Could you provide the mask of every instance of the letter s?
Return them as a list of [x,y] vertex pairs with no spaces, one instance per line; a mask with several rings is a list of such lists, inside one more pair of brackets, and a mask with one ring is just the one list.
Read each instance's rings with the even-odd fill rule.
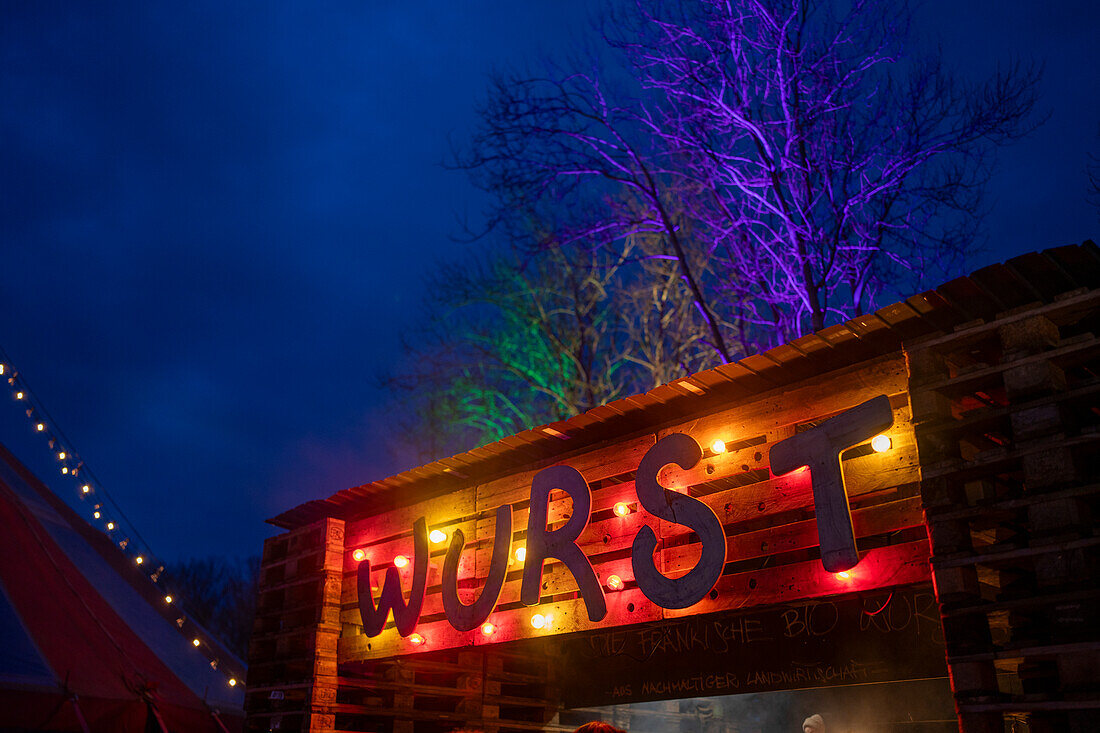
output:
[[655,532],[648,526],[643,526],[634,540],[632,548],[632,566],[638,586],[645,596],[661,607],[670,609],[685,608],[701,600],[713,588],[724,568],[726,552],[726,540],[720,520],[712,509],[697,499],[665,489],[656,481],[659,470],[671,462],[686,470],[693,468],[703,456],[698,443],[689,435],[674,433],[663,438],[650,448],[641,461],[636,476],[636,489],[639,501],[646,510],[662,519],[689,527],[698,534],[701,544],[701,556],[695,567],[685,575],[676,579],[667,578],[657,570],[652,556],[657,542]]

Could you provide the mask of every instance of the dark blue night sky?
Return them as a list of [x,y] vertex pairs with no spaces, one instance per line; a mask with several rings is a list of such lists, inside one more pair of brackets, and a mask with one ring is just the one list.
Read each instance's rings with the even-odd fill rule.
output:
[[[257,553],[269,529],[262,520],[301,502],[410,467],[411,457],[395,451],[387,404],[375,378],[398,359],[400,335],[415,319],[424,277],[436,263],[462,255],[455,217],[479,212],[482,203],[461,174],[442,169],[451,141],[464,139],[491,68],[528,64],[587,35],[589,5],[578,0],[522,3],[24,3],[4,2],[0,22],[1,179],[0,343],[106,487],[162,557]],[[1003,152],[990,192],[987,251],[973,257],[972,267],[1032,250],[1100,237],[1100,216],[1085,201],[1087,154],[1100,155],[1100,49],[1095,42],[1100,15],[1095,3],[937,2],[921,6],[917,30],[926,43],[941,43],[949,65],[981,75],[1016,56],[1046,63],[1041,105],[1051,117],[1031,138]],[[21,410],[0,400],[0,439],[67,498],[75,489],[57,473]]]

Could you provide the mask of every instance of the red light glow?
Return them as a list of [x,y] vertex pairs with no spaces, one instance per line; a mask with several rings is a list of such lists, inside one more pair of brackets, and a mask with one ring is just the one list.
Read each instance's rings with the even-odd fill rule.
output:
[[414,645],[422,645],[426,641],[424,637],[417,633],[412,633],[408,638],[409,642]]

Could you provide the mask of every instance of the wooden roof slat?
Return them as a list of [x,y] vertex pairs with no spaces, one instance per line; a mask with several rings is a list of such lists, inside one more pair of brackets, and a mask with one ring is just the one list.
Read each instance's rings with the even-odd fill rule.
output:
[[936,292],[943,298],[954,306],[956,310],[963,314],[965,321],[994,318],[1003,308],[995,301],[971,279],[967,277],[961,277],[950,281],[936,288]]
[[1062,269],[1072,277],[1079,287],[1100,288],[1100,248],[1090,240],[1079,246],[1064,246],[1047,250],[1045,254],[1058,264]]
[[811,358],[819,352],[828,350],[832,348],[827,341],[815,333],[811,333],[794,340],[789,345],[797,349],[806,355]]
[[843,324],[832,325],[817,332],[820,337],[828,343],[831,347],[836,348],[841,345],[854,340],[858,338],[857,334]]
[[880,332],[889,330],[889,325],[875,314],[871,312],[848,321],[845,325],[862,339],[870,337]]
[[971,278],[980,284],[988,292],[992,292],[1001,305],[1001,310],[1008,310],[1026,305],[1042,298],[1026,279],[1018,276],[1013,270],[1002,263],[998,263],[981,269],[972,274]]
[[1056,261],[1042,253],[1029,253],[1011,259],[1005,264],[1018,275],[1028,281],[1036,291],[1040,293],[1045,301],[1050,302],[1060,293],[1076,288],[1076,283]]

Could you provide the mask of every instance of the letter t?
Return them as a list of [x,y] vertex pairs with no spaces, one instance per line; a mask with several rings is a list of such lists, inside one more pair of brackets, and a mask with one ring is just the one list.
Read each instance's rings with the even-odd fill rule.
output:
[[894,423],[888,396],[880,395],[801,433],[777,443],[770,451],[771,472],[781,476],[805,465],[810,468],[822,563],[828,572],[840,572],[854,567],[859,562],[848,500],[839,458],[842,451],[887,429]]

